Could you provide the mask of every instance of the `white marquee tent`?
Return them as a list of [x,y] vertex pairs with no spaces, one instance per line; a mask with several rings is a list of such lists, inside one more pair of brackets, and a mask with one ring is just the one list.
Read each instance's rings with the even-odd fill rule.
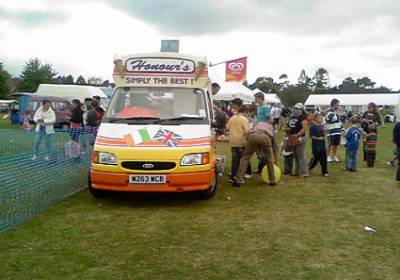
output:
[[236,98],[238,98],[242,99],[244,103],[250,103],[254,101],[254,93],[250,89],[243,85],[239,82],[220,82],[219,84],[221,88],[219,92],[212,98],[215,100],[226,101],[230,101]]
[[350,110],[355,111],[363,111],[367,109],[368,103],[373,102],[380,106],[387,106],[392,108],[395,115],[399,118],[400,110],[400,94],[398,93],[388,94],[378,93],[376,94],[346,94],[332,95],[328,94],[314,95],[310,95],[305,104],[307,106],[315,106],[324,107],[329,106],[331,100],[335,98],[340,101],[340,105],[345,107]]

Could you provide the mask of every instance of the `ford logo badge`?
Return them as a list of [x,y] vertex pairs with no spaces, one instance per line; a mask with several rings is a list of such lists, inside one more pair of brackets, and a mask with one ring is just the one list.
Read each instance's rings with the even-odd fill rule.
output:
[[145,163],[147,164],[143,164],[142,167],[145,169],[153,169],[154,167],[154,165],[150,163]]

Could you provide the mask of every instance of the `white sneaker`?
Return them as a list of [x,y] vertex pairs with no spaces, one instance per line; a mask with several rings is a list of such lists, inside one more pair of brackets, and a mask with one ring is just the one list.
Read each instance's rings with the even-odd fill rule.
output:
[[332,162],[333,160],[331,156],[328,156],[327,158],[327,162]]
[[32,158],[32,160],[36,160],[37,158],[35,154]]
[[45,161],[49,161],[49,156],[45,156],[44,160],[45,158]]
[[334,158],[335,163],[336,162],[340,162],[340,160],[336,155]]
[[251,179],[252,177],[252,175],[250,174],[245,174],[244,177],[246,179]]

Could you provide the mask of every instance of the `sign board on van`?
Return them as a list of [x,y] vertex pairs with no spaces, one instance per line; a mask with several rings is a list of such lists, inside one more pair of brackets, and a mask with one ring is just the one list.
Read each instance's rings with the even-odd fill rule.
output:
[[126,68],[127,72],[140,73],[176,73],[189,74],[194,72],[195,68],[195,62],[191,60],[186,59],[174,58],[165,58],[143,57],[137,58],[130,58],[126,60]]
[[178,53],[179,51],[179,40],[162,40],[161,43],[161,52],[174,52]]

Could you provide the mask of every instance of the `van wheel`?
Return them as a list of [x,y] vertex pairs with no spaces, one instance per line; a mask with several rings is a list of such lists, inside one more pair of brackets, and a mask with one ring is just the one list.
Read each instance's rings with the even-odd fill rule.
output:
[[218,176],[216,172],[215,174],[212,183],[209,189],[204,191],[201,191],[200,194],[200,198],[203,199],[208,199],[212,198],[215,194],[217,190],[218,180]]
[[105,197],[107,195],[107,191],[95,189],[92,186],[90,171],[89,170],[88,179],[88,187],[89,191],[93,197],[100,198]]

